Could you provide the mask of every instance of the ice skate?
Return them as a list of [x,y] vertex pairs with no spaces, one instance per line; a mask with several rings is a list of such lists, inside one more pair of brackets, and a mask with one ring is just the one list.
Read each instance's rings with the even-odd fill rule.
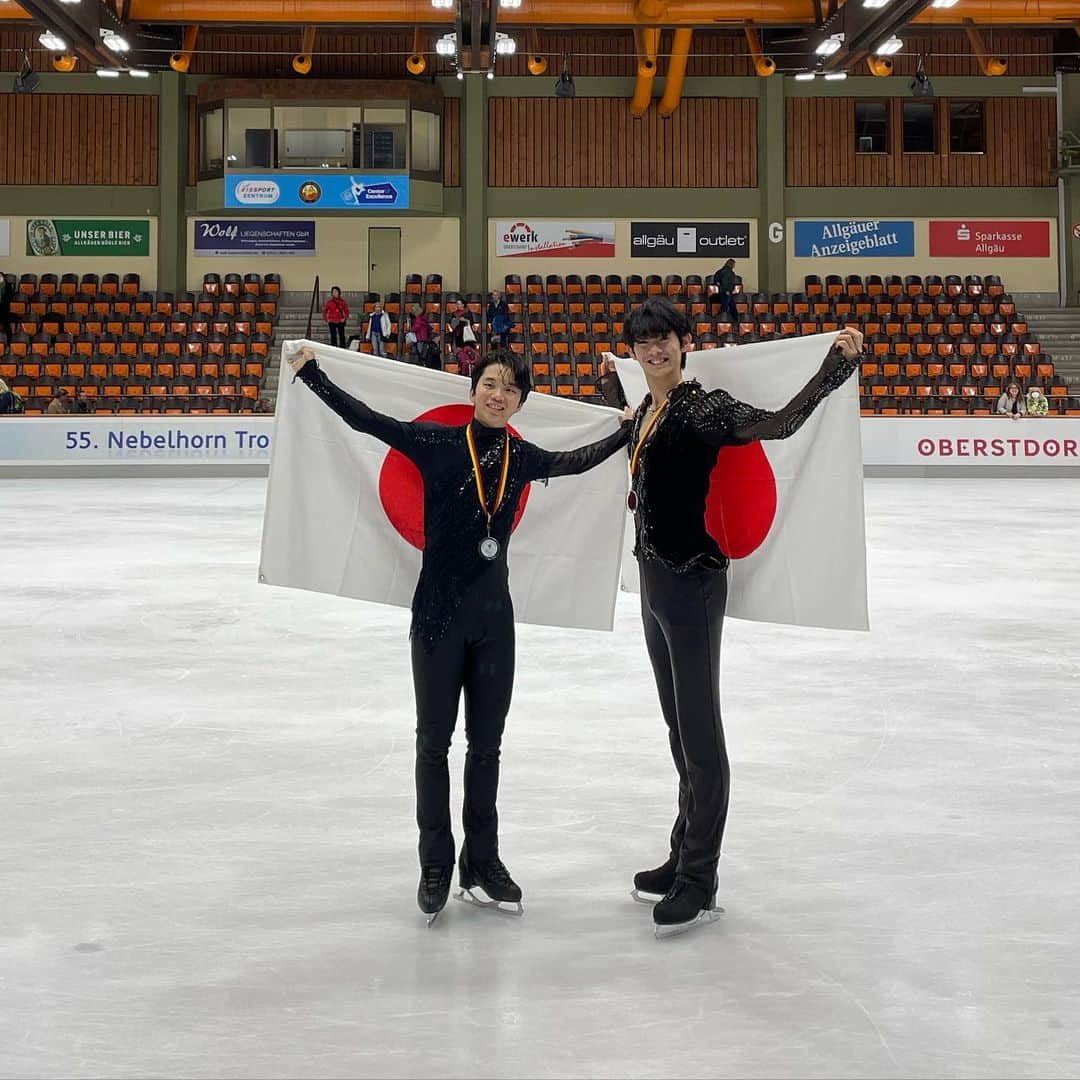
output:
[[417,893],[417,901],[421,911],[428,916],[426,926],[431,927],[445,906],[450,893],[453,870],[453,862],[444,866],[432,865],[423,867]]
[[497,856],[484,863],[473,862],[468,857],[467,850],[463,848],[459,860],[459,890],[455,895],[456,899],[484,908],[491,909],[510,916],[519,917],[524,914],[521,890],[511,877],[505,866]]
[[665,896],[653,909],[654,930],[657,940],[685,933],[697,926],[714,921],[723,913],[723,908],[715,907],[715,888],[710,894],[701,886],[678,879]]
[[676,856],[669,856],[668,860],[661,866],[651,870],[642,871],[634,875],[634,888],[631,893],[632,898],[640,904],[654,905],[662,900],[675,883],[677,860]]

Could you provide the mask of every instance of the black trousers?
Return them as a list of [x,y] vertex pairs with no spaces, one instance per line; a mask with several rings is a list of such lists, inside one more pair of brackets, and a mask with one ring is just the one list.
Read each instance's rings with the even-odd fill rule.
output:
[[327,324],[329,328],[331,346],[336,346],[342,348],[346,348],[345,335],[345,323],[339,323],[331,322]]
[[713,890],[729,801],[729,770],[719,700],[721,638],[727,595],[727,578],[724,572],[697,570],[677,574],[655,561],[640,559],[641,605],[646,643],[669,736],[670,748],[679,779],[678,812],[671,835],[671,854],[677,858],[677,876]]
[[412,666],[417,710],[416,769],[417,818],[421,866],[452,864],[455,853],[451,824],[448,755],[461,697],[464,690],[467,749],[464,773],[463,823],[465,839],[471,861],[484,862],[498,855],[498,829],[497,800],[501,740],[511,701],[515,661],[514,609],[504,581],[494,589],[474,586],[452,623],[431,653],[426,650],[416,634],[412,642]]

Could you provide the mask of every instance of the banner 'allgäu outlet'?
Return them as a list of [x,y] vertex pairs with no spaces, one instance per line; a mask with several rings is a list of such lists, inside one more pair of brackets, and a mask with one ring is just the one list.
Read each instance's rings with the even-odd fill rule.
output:
[[724,262],[727,258],[744,259],[750,256],[750,222],[678,222],[632,221],[631,226],[631,257],[654,258],[660,257],[713,258]]

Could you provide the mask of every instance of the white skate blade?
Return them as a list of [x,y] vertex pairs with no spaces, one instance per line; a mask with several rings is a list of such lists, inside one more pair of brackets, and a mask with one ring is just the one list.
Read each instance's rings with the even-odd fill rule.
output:
[[660,940],[686,933],[698,926],[716,921],[724,912],[724,908],[718,907],[702,910],[695,918],[687,922],[670,925],[664,925],[654,924],[654,931],[656,939]]
[[479,885],[468,889],[461,889],[455,894],[455,898],[465,903],[512,917],[523,917],[524,911],[521,902],[501,901],[490,898]]
[[663,894],[657,894],[641,891],[635,888],[630,895],[635,902],[645,905],[653,906],[663,899]]
[[431,928],[442,912],[442,908],[440,910],[427,915],[427,919],[426,924],[427,928]]

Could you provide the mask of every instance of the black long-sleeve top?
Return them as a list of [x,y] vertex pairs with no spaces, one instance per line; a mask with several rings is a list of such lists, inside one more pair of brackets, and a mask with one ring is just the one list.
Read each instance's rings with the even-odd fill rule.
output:
[[[678,573],[700,568],[725,571],[730,560],[705,527],[705,508],[711,473],[721,446],[744,445],[757,440],[787,438],[794,434],[829,393],[844,383],[859,367],[861,355],[849,360],[836,350],[801,391],[785,407],[772,412],[738,400],[724,389],[706,392],[696,380],[683,381],[669,392],[670,404],[642,449],[632,487],[635,497],[635,555],[657,560]],[[601,381],[602,392],[610,404],[626,404],[616,375],[605,376]],[[641,436],[651,396],[647,396],[635,416],[629,448],[631,452]]]
[[[373,436],[408,457],[422,473],[424,492],[424,545],[422,567],[413,598],[411,636],[418,636],[426,649],[431,650],[443,636],[467,590],[478,587],[508,588],[507,550],[512,523],[524,491],[531,481],[582,473],[604,461],[626,444],[632,424],[625,421],[615,433],[593,444],[570,451],[551,452],[519,438],[510,438],[510,460],[504,499],[491,521],[491,534],[499,543],[499,555],[492,561],[479,555],[479,543],[488,535],[486,516],[480,506],[464,427],[427,422],[404,422],[377,412],[333,384],[313,359],[301,367],[298,377],[355,430]],[[496,498],[504,457],[504,429],[487,427],[473,420],[471,424],[489,509]]]

